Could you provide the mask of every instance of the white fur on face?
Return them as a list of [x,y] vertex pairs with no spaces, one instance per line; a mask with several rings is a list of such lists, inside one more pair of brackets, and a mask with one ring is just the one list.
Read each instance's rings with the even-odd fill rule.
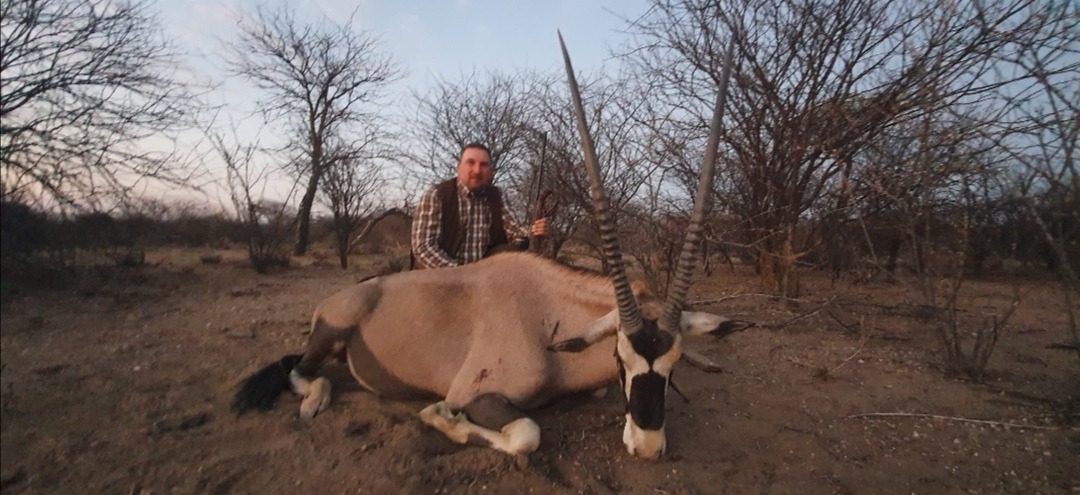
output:
[[[628,402],[631,398],[631,392],[634,378],[651,372],[664,378],[665,386],[661,393],[666,394],[672,369],[681,356],[681,334],[674,334],[672,346],[663,354],[655,358],[651,364],[645,357],[637,353],[629,340],[624,334],[620,333],[617,340],[617,350],[623,365],[625,379],[623,383],[624,395]],[[664,425],[657,429],[643,429],[635,423],[631,413],[627,411],[623,435],[623,441],[629,454],[646,459],[657,459],[666,449],[666,438]]]
[[623,441],[629,454],[640,458],[652,460],[658,459],[666,450],[666,436],[663,428],[656,430],[645,430],[637,427],[634,423],[629,413],[627,412],[623,435]]

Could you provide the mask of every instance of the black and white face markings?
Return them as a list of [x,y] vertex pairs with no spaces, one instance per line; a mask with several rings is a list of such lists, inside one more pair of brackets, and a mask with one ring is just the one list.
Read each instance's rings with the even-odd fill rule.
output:
[[617,340],[616,355],[620,379],[626,399],[626,423],[623,438],[629,452],[640,457],[655,458],[662,454],[666,446],[664,433],[665,397],[672,368],[681,356],[681,334],[660,330],[655,320],[645,320],[641,330],[629,336],[620,332]]

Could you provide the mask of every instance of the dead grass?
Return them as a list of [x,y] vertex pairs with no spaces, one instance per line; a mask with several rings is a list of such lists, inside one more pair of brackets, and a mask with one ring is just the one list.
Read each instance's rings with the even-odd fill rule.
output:
[[1075,353],[1047,347],[1064,339],[1065,311],[1052,283],[1022,279],[974,281],[957,302],[961,317],[975,321],[1008,305],[1014,284],[1022,288],[1023,301],[1002,331],[981,383],[946,377],[933,323],[902,283],[831,284],[827,275],[806,274],[799,301],[771,297],[747,268],[738,266],[695,284],[689,298],[704,309],[756,321],[788,323],[739,333],[721,342],[690,342],[691,347],[720,363],[725,373],[711,374],[681,365],[674,378],[691,401],[669,400],[669,452],[659,463],[630,459],[621,446],[622,398],[571,397],[532,413],[544,431],[541,448],[523,465],[493,451],[460,447],[421,425],[414,415],[425,403],[384,401],[349,384],[339,367],[326,370],[340,380],[332,407],[309,425],[296,419],[298,399],[287,395],[271,413],[234,417],[227,406],[237,379],[270,361],[303,348],[311,311],[321,299],[361,278],[376,263],[361,258],[349,272],[338,270],[334,256],[293,258],[290,268],[267,275],[254,274],[241,250],[218,251],[220,263],[202,264],[203,251],[172,250],[147,253],[147,265],[90,290],[27,290],[4,302],[0,313],[2,493],[598,493],[1076,493],[1075,465],[1080,451],[1080,367]]

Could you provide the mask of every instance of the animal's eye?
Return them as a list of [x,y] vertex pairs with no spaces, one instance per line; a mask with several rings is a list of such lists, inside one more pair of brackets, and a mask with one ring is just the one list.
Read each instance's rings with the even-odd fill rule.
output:
[[616,354],[616,360],[618,372],[619,379],[621,384],[625,387],[625,382],[626,376],[625,369],[622,358]]

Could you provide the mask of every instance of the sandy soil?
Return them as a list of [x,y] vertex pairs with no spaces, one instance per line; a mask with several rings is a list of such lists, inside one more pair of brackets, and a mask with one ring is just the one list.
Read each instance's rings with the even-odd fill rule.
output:
[[[782,327],[750,330],[721,341],[700,341],[689,344],[723,365],[723,373],[711,374],[683,364],[675,371],[676,383],[690,400],[668,396],[668,454],[656,463],[630,458],[621,445],[623,398],[619,395],[568,397],[531,414],[544,431],[540,449],[526,460],[455,444],[421,424],[414,414],[427,403],[385,401],[339,379],[332,407],[308,424],[296,418],[300,400],[287,393],[270,413],[235,416],[228,407],[237,380],[284,354],[303,350],[311,311],[322,298],[354,282],[363,270],[342,272],[321,256],[279,273],[261,277],[243,265],[241,253],[229,252],[220,264],[201,264],[195,252],[170,251],[149,255],[150,266],[123,272],[108,284],[24,293],[4,302],[2,309],[2,462],[2,493],[214,493],[586,493],[680,494],[811,493],[1079,493],[1080,485],[1080,360],[1076,354],[1046,347],[1066,340],[1063,303],[1050,282],[1003,280],[974,282],[962,301],[964,321],[973,325],[1005,307],[1016,285],[1024,301],[998,343],[983,384],[943,377],[934,329],[903,284],[830,284],[826,277],[807,281],[805,301],[795,306],[766,297],[751,274],[724,269],[695,285],[690,298],[702,309],[763,322],[784,322],[833,298],[835,304]],[[341,378],[341,366],[328,366],[327,373]],[[904,413],[897,416],[862,416],[877,413]]]

